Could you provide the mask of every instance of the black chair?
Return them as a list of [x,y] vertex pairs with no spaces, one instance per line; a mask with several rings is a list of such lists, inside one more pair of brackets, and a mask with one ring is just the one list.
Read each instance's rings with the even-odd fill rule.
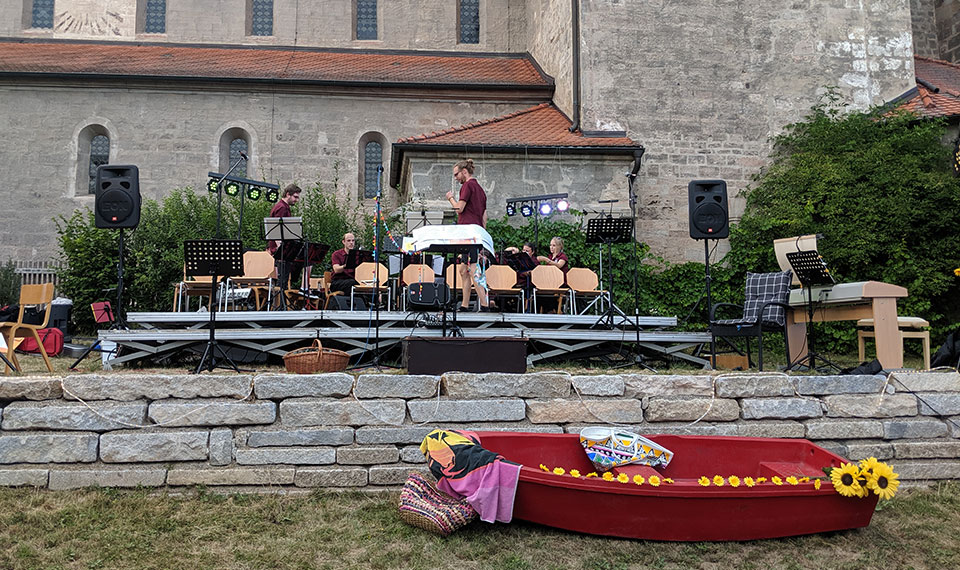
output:
[[[716,346],[716,338],[721,338],[739,353],[743,353],[726,339],[733,337],[745,337],[748,364],[750,361],[750,337],[756,337],[758,344],[758,369],[763,371],[763,332],[783,332],[785,345],[789,359],[789,343],[787,338],[786,315],[790,308],[788,304],[792,275],[791,271],[771,273],[747,273],[744,305],[740,306],[732,303],[719,303],[711,306],[709,327],[712,337],[712,346]],[[716,319],[718,309],[732,307],[742,310],[742,317],[733,319]],[[714,366],[716,353],[712,354]]]

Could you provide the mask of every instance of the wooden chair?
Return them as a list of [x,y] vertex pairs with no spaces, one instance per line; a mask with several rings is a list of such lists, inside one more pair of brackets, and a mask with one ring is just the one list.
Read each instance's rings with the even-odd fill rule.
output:
[[[19,311],[17,321],[0,323],[0,332],[3,336],[7,347],[7,358],[19,373],[21,369],[15,352],[15,339],[31,337],[37,342],[42,356],[49,372],[53,372],[52,365],[38,333],[39,329],[46,328],[48,323],[54,296],[54,283],[48,283],[36,285],[21,285],[19,300]],[[27,324],[23,322],[25,310],[28,306],[45,306],[41,324]],[[11,368],[4,363],[5,374],[11,374]]]
[[534,312],[537,312],[537,301],[538,297],[552,297],[557,299],[557,308],[556,313],[560,315],[563,311],[563,301],[568,297],[569,293],[567,288],[563,287],[564,281],[564,275],[561,269],[555,266],[549,265],[538,265],[531,273],[531,278],[534,286],[533,297],[533,304]]
[[[525,294],[523,289],[516,287],[517,283],[517,275],[515,270],[506,265],[495,265],[490,266],[486,271],[486,277],[488,288],[488,293],[492,299],[509,298],[517,298],[517,312],[522,312],[525,305]],[[497,306],[504,307],[502,303],[497,302]]]
[[269,304],[272,299],[276,274],[275,261],[273,256],[268,251],[248,251],[243,254],[244,270],[244,275],[240,277],[232,277],[227,280],[227,297],[230,298],[230,292],[240,288],[250,288],[254,299],[254,310],[264,310]]
[[343,295],[343,291],[330,291],[330,285],[332,282],[332,278],[333,272],[328,270],[324,272],[323,276],[324,310],[329,310],[329,306],[333,297]]
[[207,298],[209,305],[210,291],[210,285],[212,280],[212,276],[204,276],[186,277],[186,269],[184,266],[184,273],[183,280],[174,286],[174,292],[173,311],[178,312],[183,311],[185,305],[187,312],[190,309],[189,304],[190,297],[194,297]]
[[[599,279],[595,272],[588,268],[576,267],[569,269],[566,277],[569,290],[572,314],[582,314],[589,310],[592,306],[597,305],[598,309],[602,310],[602,302],[605,300],[610,303],[610,295],[608,291],[599,289]],[[577,302],[578,298],[591,301],[583,309],[582,311],[578,309]]]
[[[359,284],[353,287],[351,293],[351,309],[353,308],[355,296],[362,295],[372,295],[375,291],[380,295],[387,293],[387,304],[388,310],[391,305],[392,298],[390,293],[390,289],[386,285],[389,278],[389,271],[383,264],[379,264],[379,271],[377,268],[378,263],[370,262],[366,262],[360,264],[355,271],[355,278]],[[379,279],[376,277],[379,273]]]
[[410,285],[420,283],[427,283],[432,284],[435,279],[435,274],[431,266],[424,264],[409,264],[401,273],[401,284],[403,288],[402,299],[403,310],[407,309],[407,298],[406,291]]
[[[458,263],[450,263],[447,267],[444,273],[445,281],[446,285],[450,288],[452,302],[458,302],[462,296],[462,289],[464,280],[461,274],[456,273],[456,287],[454,290],[454,272],[458,271],[460,264]],[[467,274],[470,281],[470,298],[468,302],[473,298],[475,294],[473,290],[473,282],[472,275]]]

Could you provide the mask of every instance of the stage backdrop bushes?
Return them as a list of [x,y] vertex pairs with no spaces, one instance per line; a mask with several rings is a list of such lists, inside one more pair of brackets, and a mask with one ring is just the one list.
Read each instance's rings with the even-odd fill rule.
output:
[[0,264],[0,307],[17,303],[19,299],[19,292],[21,280],[20,276],[16,272],[16,268],[15,264],[12,260],[8,260],[5,264]]
[[[774,142],[773,162],[746,191],[746,212],[731,232],[731,250],[724,260],[735,274],[778,269],[771,244],[774,239],[805,234],[822,234],[818,247],[838,282],[879,280],[907,287],[910,296],[899,303],[900,314],[922,317],[932,322],[936,345],[951,330],[960,328],[960,287],[952,271],[960,262],[960,184],[951,167],[951,146],[944,145],[945,123],[939,120],[920,120],[909,114],[886,114],[883,109],[865,113],[845,113],[839,110],[840,99],[830,92],[802,122],[790,125]],[[822,350],[851,353],[857,334],[848,323],[827,325],[818,340]]]
[[[188,239],[210,239],[217,235],[217,195],[185,188],[175,190],[161,201],[143,200],[140,226],[125,231],[124,286],[124,306],[127,311],[170,311],[173,303],[173,285],[183,277],[183,240]],[[61,216],[56,220],[61,256],[66,262],[61,272],[61,294],[74,300],[73,320],[79,332],[89,333],[96,329],[91,311],[86,310],[93,301],[115,300],[119,230],[96,229],[92,210],[76,210],[69,218]],[[340,247],[343,233],[349,228],[363,236],[368,234],[369,221],[362,216],[359,205],[347,201],[317,183],[305,189],[293,213],[306,219],[305,234],[313,241]],[[238,233],[246,249],[262,250],[267,247],[263,238],[262,221],[274,204],[263,201],[244,201],[242,226],[240,222],[240,198],[223,197],[220,236],[224,239],[237,239]],[[316,276],[330,267],[320,266],[313,271]]]

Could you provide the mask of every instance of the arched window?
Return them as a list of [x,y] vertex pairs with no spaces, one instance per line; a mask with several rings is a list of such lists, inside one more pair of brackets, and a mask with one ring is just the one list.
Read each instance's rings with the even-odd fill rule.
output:
[[367,142],[364,146],[364,150],[363,154],[364,158],[364,198],[375,198],[377,194],[379,174],[378,170],[383,162],[383,148],[380,142],[374,140]]
[[355,31],[357,40],[374,40],[378,39],[377,13],[377,0],[356,0],[355,4],[356,16],[356,26]]
[[88,193],[93,194],[96,192],[96,181],[97,167],[109,163],[109,158],[110,142],[108,136],[101,134],[97,134],[91,139],[89,157],[89,178]]
[[248,9],[249,35],[256,36],[273,36],[273,31],[274,16],[273,9],[273,0],[249,0]]
[[147,33],[156,33],[161,34],[166,33],[165,19],[166,15],[166,0],[141,0],[144,4],[144,9],[142,17],[142,32]]
[[241,159],[241,152],[248,155],[248,142],[243,138],[239,137],[231,140],[229,148],[229,161],[232,166],[238,159],[240,161],[236,168],[232,172],[237,176],[242,177],[246,177],[246,161]]
[[470,44],[479,44],[480,25],[479,10],[479,0],[459,0],[458,20],[459,34],[459,43]]
[[54,9],[55,0],[33,0],[32,7],[31,28],[53,29]]

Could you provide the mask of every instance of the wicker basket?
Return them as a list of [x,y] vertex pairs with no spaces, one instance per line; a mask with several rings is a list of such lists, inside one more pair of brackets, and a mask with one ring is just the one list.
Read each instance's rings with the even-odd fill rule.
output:
[[320,339],[316,339],[311,347],[297,349],[287,353],[283,357],[286,369],[289,373],[306,374],[320,372],[332,372],[343,371],[347,366],[349,358],[348,353],[337,349],[323,348]]

